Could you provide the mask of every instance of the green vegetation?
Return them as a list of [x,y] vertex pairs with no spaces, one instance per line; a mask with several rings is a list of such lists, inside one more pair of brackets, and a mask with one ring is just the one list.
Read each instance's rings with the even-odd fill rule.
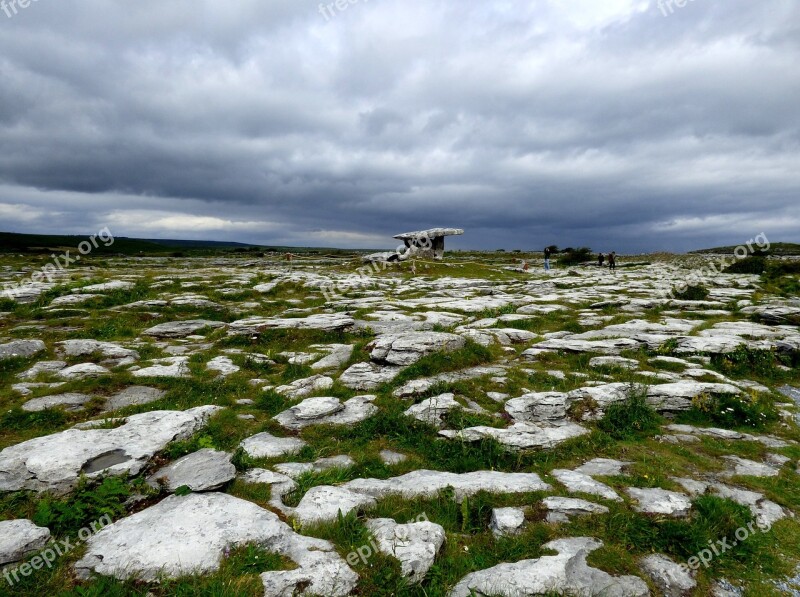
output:
[[647,403],[647,388],[631,386],[628,397],[624,402],[613,404],[607,408],[603,418],[597,426],[616,440],[625,440],[654,435],[660,431],[660,426],[663,421],[662,417]]

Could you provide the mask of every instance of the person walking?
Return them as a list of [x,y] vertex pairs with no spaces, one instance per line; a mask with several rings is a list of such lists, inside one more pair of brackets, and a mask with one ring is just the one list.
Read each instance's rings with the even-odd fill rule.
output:
[[612,271],[616,274],[616,254],[615,252],[611,252],[608,258],[610,271]]
[[551,252],[549,247],[544,248],[544,266],[545,272],[549,272],[551,269],[550,260]]

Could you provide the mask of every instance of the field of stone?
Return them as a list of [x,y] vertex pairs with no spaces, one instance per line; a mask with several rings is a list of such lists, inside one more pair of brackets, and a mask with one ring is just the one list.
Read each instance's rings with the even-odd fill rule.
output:
[[[800,389],[800,300],[785,289],[798,287],[796,277],[776,282],[755,274],[721,274],[676,297],[666,297],[657,289],[680,284],[713,256],[650,256],[620,259],[617,273],[591,265],[523,271],[512,255],[455,253],[440,263],[400,263],[377,269],[367,278],[353,276],[361,260],[238,256],[197,258],[97,257],[63,270],[53,282],[32,285],[15,299],[0,300],[0,595],[125,596],[171,595],[480,596],[800,595]],[[28,277],[42,264],[34,257],[0,256],[0,285]]]

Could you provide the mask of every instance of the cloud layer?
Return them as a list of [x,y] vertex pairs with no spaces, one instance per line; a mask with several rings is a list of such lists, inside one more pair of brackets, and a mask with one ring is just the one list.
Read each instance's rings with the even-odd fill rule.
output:
[[800,241],[800,5],[793,0],[696,0],[681,8],[646,0],[501,0],[477,3],[459,1],[351,0],[345,10],[308,0],[171,1],[39,0],[10,18],[0,14],[0,230],[87,234],[107,225],[119,236],[200,238],[260,243],[362,247],[393,246],[392,234],[439,225],[467,228],[467,234],[450,245],[467,248],[537,248],[552,243],[621,251],[682,250],[718,244],[739,244],[764,231],[773,240]]

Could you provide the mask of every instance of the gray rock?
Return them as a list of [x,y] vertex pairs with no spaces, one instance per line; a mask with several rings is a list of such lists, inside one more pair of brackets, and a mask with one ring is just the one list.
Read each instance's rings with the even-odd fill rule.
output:
[[50,539],[51,535],[49,529],[37,526],[29,520],[21,519],[0,521],[0,568],[7,564],[18,562],[43,549]]
[[380,456],[383,463],[389,465],[389,466],[399,464],[403,462],[408,458],[406,455],[388,450],[383,450],[380,452]]
[[348,368],[339,378],[340,383],[349,388],[360,391],[368,391],[373,390],[385,383],[392,381],[401,371],[401,367],[387,366],[383,366],[373,363],[357,363]]
[[250,437],[243,440],[240,445],[245,452],[250,456],[254,458],[274,458],[299,452],[307,443],[298,438],[280,438],[273,436],[267,432],[263,432]]
[[444,418],[450,411],[464,408],[461,404],[456,401],[453,394],[443,394],[439,396],[432,397],[412,406],[406,410],[404,414],[417,420],[435,427],[440,428],[445,424]]
[[664,597],[689,597],[698,585],[686,567],[681,566],[663,554],[654,554],[643,558],[640,562],[640,567],[656,586]]
[[55,374],[61,378],[67,380],[78,380],[90,377],[97,377],[110,374],[110,371],[106,368],[93,363],[84,363],[62,369]]
[[424,356],[436,352],[450,352],[464,347],[466,343],[464,338],[457,335],[438,332],[409,332],[411,333],[393,334],[380,336],[366,347],[371,353],[372,360],[379,363],[397,366],[407,366],[414,363]]
[[175,356],[154,360],[151,366],[132,371],[132,375],[139,378],[148,377],[157,377],[180,378],[189,377],[191,372],[188,366],[189,357],[183,356]]
[[549,523],[568,523],[571,517],[595,514],[604,514],[609,512],[608,508],[602,505],[576,498],[554,497],[547,497],[542,502],[543,507],[547,510],[546,521]]
[[461,441],[477,442],[490,437],[510,449],[517,450],[552,448],[568,440],[588,434],[589,430],[577,424],[567,421],[559,423],[548,424],[544,423],[517,423],[505,429],[482,426],[467,428],[459,431],[445,430],[438,432],[444,437]]
[[559,392],[540,392],[526,394],[518,398],[508,400],[505,405],[505,410],[515,421],[524,422],[536,422],[559,421],[564,420],[567,416],[567,410],[569,403],[567,394]]
[[234,322],[230,324],[228,334],[233,335],[257,335],[264,331],[272,329],[304,329],[308,330],[337,331],[347,330],[355,324],[355,320],[348,315],[341,313],[328,314],[324,313],[311,315],[304,318],[294,318],[288,319],[255,317]]
[[311,365],[311,368],[316,371],[325,371],[338,369],[345,365],[351,358],[354,346],[345,344],[334,344],[330,345],[322,345],[312,346],[312,348],[318,348],[328,350],[329,354]]
[[376,519],[367,521],[366,526],[372,534],[381,552],[400,561],[402,573],[412,585],[422,582],[433,563],[446,538],[445,528],[437,524],[426,521],[404,524],[397,524],[393,519]]
[[512,563],[505,563],[482,571],[471,573],[461,580],[450,593],[448,597],[524,597],[554,593],[603,597],[647,597],[650,593],[647,584],[636,576],[615,577],[588,565],[586,559],[589,554],[603,546],[603,542],[588,538],[571,538],[552,541],[541,547],[558,552],[557,556],[544,556],[540,558]]
[[298,569],[286,572],[268,572],[261,575],[267,595],[309,594],[344,597],[355,588],[357,576],[345,563],[329,542],[298,535],[276,515],[251,503],[226,494],[211,493],[169,497],[158,504],[104,528],[87,541],[86,555],[74,565],[79,577],[86,578],[91,572],[120,579],[136,578],[150,583],[162,577],[173,578],[187,575],[211,573],[219,569],[226,550],[246,544],[253,544],[289,558],[298,565]]
[[218,372],[221,377],[226,377],[240,371],[240,367],[234,364],[232,360],[228,357],[223,356],[219,356],[210,360],[206,365],[207,370]]
[[548,490],[552,488],[535,473],[506,473],[495,471],[482,471],[462,474],[425,470],[419,470],[400,476],[384,480],[372,479],[355,479],[342,486],[351,491],[379,498],[396,495],[408,499],[422,497],[429,498],[436,497],[438,492],[448,487],[452,487],[456,501],[462,501],[465,496],[470,496],[481,491],[514,494]]
[[67,363],[64,361],[43,361],[36,364],[28,370],[17,375],[18,379],[28,380],[32,380],[41,375],[51,375],[56,373],[67,367]]
[[321,472],[333,469],[345,469],[355,466],[355,461],[349,456],[345,455],[335,456],[336,457],[321,458],[312,463],[283,463],[275,465],[275,470],[293,479],[297,479],[304,474],[311,472]]
[[712,483],[710,486],[711,491],[716,495],[723,498],[729,499],[737,503],[748,507],[754,517],[759,529],[763,530],[771,528],[774,524],[788,515],[786,510],[779,505],[767,499],[760,493],[732,487],[719,483]]
[[138,474],[153,456],[173,441],[187,439],[204,426],[212,415],[220,411],[221,407],[205,406],[183,411],[156,411],[135,415],[122,419],[123,424],[113,429],[71,429],[58,433],[29,440],[0,451],[0,491],[51,491],[58,494],[66,493],[76,485],[81,473],[91,477],[106,475]]
[[635,360],[616,356],[606,356],[604,357],[595,357],[591,359],[589,365],[594,368],[607,367],[613,367],[630,370],[635,370],[639,369],[639,362]]
[[280,394],[292,399],[298,399],[307,397],[314,393],[328,390],[333,386],[334,382],[332,378],[321,375],[315,375],[308,378],[296,380],[290,384],[277,387],[275,391]]
[[513,535],[521,532],[525,523],[525,510],[521,508],[508,507],[504,508],[493,508],[490,523],[490,529],[494,535],[499,536]]
[[318,486],[310,489],[303,497],[297,507],[293,512],[294,517],[300,524],[305,525],[334,521],[341,512],[342,517],[354,510],[361,510],[375,507],[376,500],[367,495],[349,490],[343,487],[323,486]]
[[39,412],[48,409],[62,407],[68,412],[81,411],[87,403],[92,400],[92,396],[78,393],[67,393],[63,394],[42,397],[33,399],[23,404],[22,409],[28,412]]
[[215,329],[225,327],[225,323],[217,321],[203,320],[187,320],[183,321],[168,322],[154,326],[142,332],[143,335],[161,338],[184,338],[193,335],[202,330],[210,328]]
[[350,425],[364,420],[375,414],[379,409],[372,403],[377,396],[371,395],[355,396],[343,403],[338,398],[328,397],[309,398],[273,418],[284,427],[293,430],[299,430],[312,425]]
[[143,386],[131,386],[124,389],[108,398],[105,405],[104,410],[108,412],[132,406],[139,406],[151,403],[161,399],[166,395],[166,391],[155,388]]
[[623,474],[623,469],[632,464],[631,462],[620,461],[611,459],[601,458],[596,458],[582,465],[574,470],[576,472],[592,476],[619,476]]
[[40,340],[19,340],[0,345],[0,361],[7,360],[13,358],[30,358],[42,352],[46,349],[44,342]]
[[536,344],[521,355],[522,357],[529,356],[535,360],[541,351],[555,352],[562,351],[572,353],[591,353],[609,355],[618,355],[627,350],[637,350],[643,347],[646,343],[630,338],[621,338],[602,340],[582,340],[570,338],[552,339]]
[[394,396],[400,398],[408,398],[425,393],[434,386],[440,383],[454,383],[491,375],[499,375],[507,373],[505,367],[497,366],[481,366],[453,372],[444,373],[427,378],[423,378],[410,381],[393,392]]
[[118,290],[128,290],[134,287],[135,283],[128,281],[113,280],[105,283],[97,284],[83,287],[75,290],[76,293],[100,293]]
[[148,478],[148,483],[155,488],[162,482],[169,492],[175,492],[179,487],[186,486],[195,492],[211,491],[217,489],[236,477],[236,468],[231,462],[231,455],[227,453],[208,449],[202,449],[196,452],[186,455],[168,466],[162,468]]
[[657,488],[628,488],[627,492],[633,499],[638,501],[638,505],[633,508],[638,512],[649,514],[658,514],[676,517],[685,517],[689,515],[692,505],[690,498],[684,494]]
[[578,472],[565,469],[554,469],[550,474],[566,487],[571,492],[595,495],[605,499],[616,501],[622,501],[618,494],[609,486],[593,479],[589,475]]
[[81,340],[69,340],[57,343],[59,353],[65,356],[72,357],[85,357],[98,354],[104,358],[118,360],[128,359],[132,362],[139,359],[139,353],[134,350],[125,348],[117,344],[109,342],[105,342],[89,339]]
[[769,465],[738,457],[729,455],[722,457],[731,464],[731,469],[722,475],[727,477],[738,476],[771,477],[779,476],[780,471]]

